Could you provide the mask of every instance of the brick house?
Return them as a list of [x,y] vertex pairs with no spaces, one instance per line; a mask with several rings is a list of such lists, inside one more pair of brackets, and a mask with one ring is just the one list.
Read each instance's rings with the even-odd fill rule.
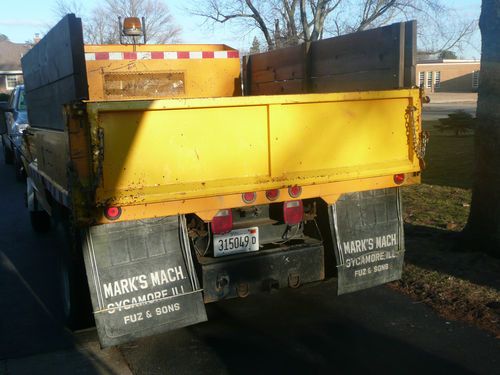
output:
[[9,93],[17,84],[22,83],[22,72],[20,58],[32,47],[28,44],[24,44],[14,43],[10,41],[4,36],[0,34],[0,93]]
[[416,79],[418,87],[423,85],[426,92],[476,92],[479,84],[480,61],[476,60],[440,59],[436,60],[427,60],[418,62],[416,68]]

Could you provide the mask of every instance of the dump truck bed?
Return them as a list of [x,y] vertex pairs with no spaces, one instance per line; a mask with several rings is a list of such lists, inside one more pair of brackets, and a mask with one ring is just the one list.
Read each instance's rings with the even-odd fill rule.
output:
[[[415,107],[420,99],[417,88],[370,92],[194,99],[105,102],[88,102],[87,106],[94,150],[101,155],[94,155],[94,171],[101,182],[96,191],[96,205],[129,205],[188,199],[295,186],[311,186],[336,182],[419,171],[419,163],[410,146],[412,142],[408,134],[409,120],[408,109]],[[414,117],[417,128],[420,114],[416,113]]]
[[[330,59],[330,40],[304,52],[299,46],[276,53],[280,59],[249,58],[245,65],[247,93],[255,95],[242,96],[238,52],[225,45],[84,46],[80,20],[69,14],[22,60],[26,78],[31,128],[27,138],[28,160],[40,190],[48,190],[56,201],[77,211],[76,218],[81,224],[109,222],[98,218],[103,214],[102,207],[117,206],[124,209],[120,221],[194,213],[208,222],[219,209],[239,207],[250,203],[242,200],[242,192],[259,192],[253,204],[270,204],[260,193],[270,189],[281,189],[275,202],[286,201],[288,187],[298,186],[303,189],[302,199],[320,197],[330,205],[343,193],[398,186],[393,179],[394,174],[404,174],[406,183],[418,182],[420,137],[420,119],[421,99],[419,89],[411,87],[413,48],[407,48],[404,42],[415,34],[412,25],[396,24],[375,33],[384,47],[384,61],[396,61],[383,71],[398,80],[386,80],[367,91],[364,78],[352,79],[352,92],[316,93],[314,84],[333,75],[326,67],[336,66]],[[268,80],[275,80],[272,92],[290,93],[289,83],[300,92],[288,95],[267,95]],[[370,32],[361,36],[365,47],[373,36]],[[330,89],[337,91],[339,78],[336,74]],[[383,68],[376,64],[373,71],[374,76]],[[258,81],[265,69],[265,82]],[[59,58],[44,60],[47,55]]]
[[92,302],[92,310],[103,347],[206,321],[205,303],[309,283],[336,276],[337,294],[348,293],[399,279],[403,271],[404,239],[400,185],[418,182],[426,141],[421,128],[421,92],[414,85],[416,23],[399,23],[379,29],[245,57],[243,86],[246,96],[241,97],[239,54],[226,45],[118,46],[84,46],[81,20],[68,14],[22,60],[31,123],[23,137],[23,160],[27,173],[26,197],[34,229],[55,222],[59,232],[68,234],[69,246],[61,246],[60,266],[68,322],[78,321],[88,306],[87,284]]

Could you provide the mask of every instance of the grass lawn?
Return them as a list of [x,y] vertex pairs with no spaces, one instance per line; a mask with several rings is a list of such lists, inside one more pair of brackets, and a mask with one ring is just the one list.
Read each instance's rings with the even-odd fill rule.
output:
[[423,124],[424,129],[430,132],[430,138],[426,154],[426,168],[422,173],[422,184],[404,188],[403,193],[405,212],[405,222],[414,225],[421,225],[450,230],[459,231],[463,229],[467,220],[470,206],[473,177],[473,134],[462,136],[456,136],[450,132],[440,132],[433,127],[438,121],[428,121]]
[[403,197],[406,243],[405,265],[402,280],[389,284],[390,287],[408,295],[420,302],[428,304],[446,319],[465,321],[490,332],[500,338],[500,260],[479,252],[457,250],[462,237],[460,233],[466,224],[470,207],[473,170],[473,134],[457,136],[450,132],[441,133],[432,126],[438,122],[424,122],[424,129],[430,131],[430,140],[427,150],[426,159],[427,169],[422,172],[422,184],[405,187],[402,191]]
[[439,121],[426,121],[423,125],[424,129],[430,132],[430,140],[427,149],[426,158],[427,168],[422,174],[422,182],[426,184],[455,187],[471,189],[473,181],[473,148],[474,136],[472,133],[462,136],[456,136],[451,132],[441,132],[433,128]]

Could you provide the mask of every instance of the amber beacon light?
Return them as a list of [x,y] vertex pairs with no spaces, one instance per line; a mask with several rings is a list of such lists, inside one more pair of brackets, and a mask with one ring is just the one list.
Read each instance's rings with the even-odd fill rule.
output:
[[[146,44],[146,28],[145,21],[144,17],[141,18],[137,17],[125,17],[122,23],[122,18],[118,16],[118,21],[120,29],[120,44],[126,45],[127,44]],[[137,38],[141,36],[143,38]]]
[[137,17],[125,17],[123,23],[123,33],[128,36],[138,36],[142,35],[142,27],[141,20]]

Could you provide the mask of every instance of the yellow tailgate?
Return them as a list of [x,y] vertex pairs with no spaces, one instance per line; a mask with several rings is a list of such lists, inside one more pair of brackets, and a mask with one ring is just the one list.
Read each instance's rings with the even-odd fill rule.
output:
[[[248,97],[109,102],[89,102],[88,107],[92,129],[94,148],[94,172],[101,177],[96,196],[97,204],[113,204],[124,205],[170,201],[298,185],[302,186],[419,171],[419,163],[411,148],[409,108],[420,107],[419,90],[404,90],[346,93]],[[420,131],[420,114],[418,108],[415,117],[416,130]]]

